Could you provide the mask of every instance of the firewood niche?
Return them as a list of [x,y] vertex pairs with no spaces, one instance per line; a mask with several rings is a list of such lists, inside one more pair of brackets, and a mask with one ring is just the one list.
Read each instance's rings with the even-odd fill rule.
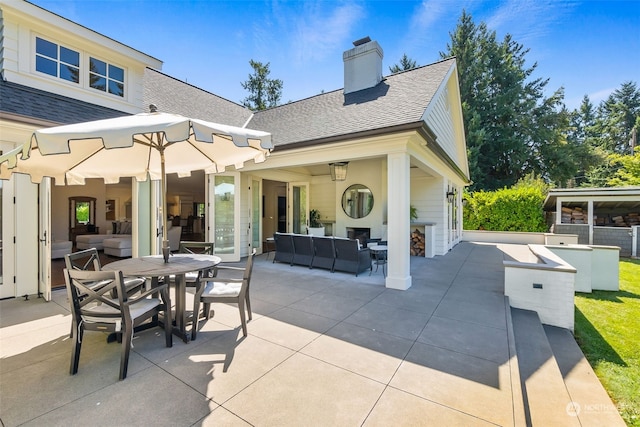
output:
[[433,257],[434,245],[433,227],[437,223],[429,222],[417,222],[411,223],[410,242],[410,246],[409,248],[411,256]]

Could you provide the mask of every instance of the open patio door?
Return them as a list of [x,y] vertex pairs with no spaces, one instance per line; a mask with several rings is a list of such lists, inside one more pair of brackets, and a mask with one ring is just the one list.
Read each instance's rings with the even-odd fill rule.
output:
[[240,173],[233,173],[215,174],[209,175],[207,192],[209,202],[208,213],[209,223],[206,240],[214,243],[214,252],[225,262],[236,262],[240,260],[240,190]]
[[46,301],[50,301],[51,297],[51,178],[45,177],[39,186],[39,198],[38,209],[39,217],[38,221],[39,225],[39,239],[38,250],[39,258],[38,281],[38,292]]
[[9,181],[0,180],[0,298],[15,297],[15,285],[12,279],[14,266],[13,257],[13,245],[7,244],[9,237],[13,241],[12,233],[9,232],[13,223],[13,206],[10,202],[13,198],[12,185],[6,185]]
[[249,191],[249,207],[250,218],[248,222],[249,226],[250,243],[249,250],[250,252],[254,247],[258,253],[262,253],[262,214],[263,210],[262,201],[262,181],[259,177],[250,176],[249,179],[250,184]]
[[306,234],[307,232],[309,209],[309,182],[293,182],[288,184],[288,192],[287,196],[288,200],[288,232],[300,234]]

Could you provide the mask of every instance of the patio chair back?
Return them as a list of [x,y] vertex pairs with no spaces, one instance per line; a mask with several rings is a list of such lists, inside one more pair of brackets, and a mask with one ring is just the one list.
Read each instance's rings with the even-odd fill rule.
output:
[[[180,241],[178,253],[192,254],[214,255],[214,242],[185,241]],[[194,287],[201,277],[210,277],[214,274],[210,271],[204,271],[202,270],[197,272],[190,272],[185,275],[186,286]]]
[[197,332],[199,325],[199,318],[200,304],[204,303],[204,316],[207,320],[210,316],[210,304],[215,302],[230,303],[237,303],[240,314],[243,336],[247,337],[247,322],[245,312],[246,307],[249,320],[253,319],[250,304],[249,292],[253,265],[253,259],[256,253],[255,247],[248,257],[244,268],[240,267],[220,266],[217,271],[228,270],[242,272],[242,278],[205,277],[200,279],[196,292],[194,303],[192,333],[192,340],[196,339]]
[[90,270],[97,271],[101,270],[101,264],[98,252],[96,248],[90,248],[88,249],[64,255],[66,269],[73,270]]
[[[164,313],[165,325],[171,324],[171,312],[169,300],[168,289],[165,284],[142,293],[136,298],[130,298],[127,294],[122,271],[112,271],[71,270],[65,268],[64,273],[67,290],[70,299],[72,318],[72,334],[73,346],[70,369],[72,375],[77,373],[84,330],[117,333],[122,334],[122,347],[119,380],[127,377],[128,362],[134,328],[150,319],[155,318],[160,313]],[[172,347],[171,327],[167,326],[165,330],[166,347]],[[162,296],[162,300],[150,295],[158,293]],[[116,294],[118,298],[112,298],[112,294]]]
[[[68,270],[95,271],[99,271],[102,270],[99,254],[96,248],[91,248],[84,250],[65,255],[65,265]],[[141,290],[145,283],[145,279],[140,277],[124,277],[124,283],[127,294],[130,296]],[[116,289],[113,289],[111,293],[111,297],[116,298]]]
[[201,254],[212,255],[214,254],[214,242],[208,242],[180,241],[179,248],[179,253]]

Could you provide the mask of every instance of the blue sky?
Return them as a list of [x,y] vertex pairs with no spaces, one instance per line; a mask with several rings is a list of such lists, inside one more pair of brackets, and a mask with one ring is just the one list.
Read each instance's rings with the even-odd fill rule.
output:
[[483,20],[502,39],[507,33],[531,51],[526,55],[528,65],[539,63],[533,77],[550,78],[547,96],[561,86],[565,87],[565,102],[570,109],[577,108],[586,93],[596,105],[624,82],[630,80],[640,84],[640,0],[578,1],[515,0],[493,1],[470,0],[380,1],[231,1],[158,0],[32,0],[33,3],[159,59],[164,61],[162,72],[238,103],[248,95],[240,84],[252,72],[249,59],[271,63],[271,78],[280,78],[284,83],[282,102],[293,101],[343,87],[342,52],[352,47],[352,41],[367,36],[379,42],[384,51],[383,74],[389,74],[389,66],[398,63],[404,52],[421,66],[439,60],[439,52],[444,52],[463,8],[472,15],[477,25]]

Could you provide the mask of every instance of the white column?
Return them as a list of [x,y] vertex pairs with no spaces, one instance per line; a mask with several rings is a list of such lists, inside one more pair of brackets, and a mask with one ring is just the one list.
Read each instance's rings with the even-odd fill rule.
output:
[[555,224],[561,224],[562,222],[562,201],[559,196],[558,198],[557,196],[556,203],[556,213]]
[[409,243],[410,237],[410,166],[409,155],[405,152],[388,154],[388,179],[388,267],[388,274],[386,280],[386,287],[394,289],[405,290],[411,287]]

